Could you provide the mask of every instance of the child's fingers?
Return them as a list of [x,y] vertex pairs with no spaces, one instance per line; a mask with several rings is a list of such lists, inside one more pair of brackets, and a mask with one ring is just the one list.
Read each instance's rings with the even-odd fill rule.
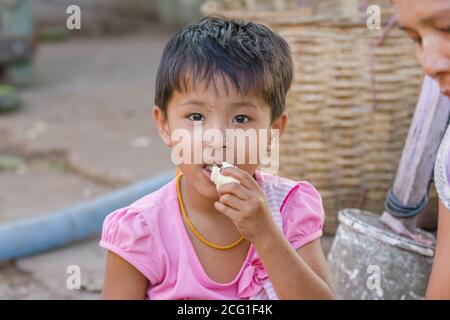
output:
[[235,178],[245,187],[249,189],[251,189],[255,182],[253,177],[252,177],[244,170],[238,168],[232,167],[226,167],[221,170],[221,174],[225,176],[231,176]]
[[246,205],[245,201],[242,200],[235,196],[231,194],[225,194],[220,196],[219,201],[224,204],[238,211],[239,211],[239,208],[241,208]]
[[220,196],[221,195],[228,193],[235,195],[237,197],[242,200],[248,200],[250,197],[248,189],[245,188],[240,184],[233,182],[231,183],[226,183],[220,186],[218,190]]
[[217,200],[214,204],[215,208],[220,212],[224,214],[230,218],[231,220],[236,222],[240,213],[236,210],[218,201]]

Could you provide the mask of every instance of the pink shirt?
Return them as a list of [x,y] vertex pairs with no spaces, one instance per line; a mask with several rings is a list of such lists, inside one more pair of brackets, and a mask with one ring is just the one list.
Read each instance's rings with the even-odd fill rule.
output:
[[[127,207],[118,209],[109,214],[104,221],[100,245],[120,256],[141,272],[150,282],[146,295],[147,299],[169,300],[180,299],[212,299],[216,300],[247,299],[261,290],[262,281],[267,274],[258,260],[255,248],[252,243],[245,261],[235,279],[228,283],[218,283],[209,278],[202,266],[185,227],[177,198],[176,177],[160,189],[138,200]],[[255,178],[263,189],[270,207],[280,209],[283,232],[293,248],[297,249],[321,236],[324,217],[321,196],[312,185],[304,181],[299,182],[265,173],[256,170]]]

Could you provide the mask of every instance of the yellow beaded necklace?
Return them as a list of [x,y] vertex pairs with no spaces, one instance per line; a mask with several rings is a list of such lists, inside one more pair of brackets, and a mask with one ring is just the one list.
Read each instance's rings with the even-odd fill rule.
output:
[[177,174],[177,191],[178,199],[182,214],[188,225],[197,238],[207,245],[211,247],[216,249],[225,250],[233,248],[240,244],[244,239],[244,236],[243,236],[235,242],[229,245],[223,246],[217,245],[210,242],[200,235],[199,233],[194,227],[187,216],[182,198],[181,193],[180,183],[182,175],[183,174],[179,174],[178,176]]

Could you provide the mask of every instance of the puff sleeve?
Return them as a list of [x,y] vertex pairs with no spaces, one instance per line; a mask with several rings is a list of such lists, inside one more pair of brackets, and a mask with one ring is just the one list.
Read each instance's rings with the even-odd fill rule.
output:
[[100,246],[118,255],[132,265],[138,270],[153,284],[159,283],[162,277],[163,267],[161,255],[156,237],[152,234],[151,229],[142,212],[128,207],[115,210],[106,217],[103,223]]
[[318,238],[322,235],[322,229],[325,217],[322,203],[322,199],[318,191],[309,182],[301,181],[294,186],[289,192],[285,198],[280,209],[281,211],[283,222],[283,230],[287,238],[295,250]]

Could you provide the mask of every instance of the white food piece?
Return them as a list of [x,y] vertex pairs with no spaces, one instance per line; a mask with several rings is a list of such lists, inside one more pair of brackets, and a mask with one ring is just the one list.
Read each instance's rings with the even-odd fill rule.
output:
[[[220,186],[226,183],[237,182],[235,183],[240,183],[239,181],[234,178],[230,176],[225,176],[220,173],[220,167],[216,165],[213,165],[210,180],[214,182],[216,184],[216,188],[219,189]],[[226,162],[222,162],[222,166],[223,168],[230,167],[234,167],[234,166]]]

